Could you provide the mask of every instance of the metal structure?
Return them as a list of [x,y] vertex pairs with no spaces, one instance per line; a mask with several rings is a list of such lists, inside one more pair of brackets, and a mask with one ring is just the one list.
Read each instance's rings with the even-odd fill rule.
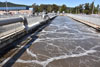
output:
[[6,1],[6,11],[8,14],[8,9],[7,0]]
[[1,27],[0,31],[1,29],[0,34],[0,49],[3,49],[4,48],[11,43],[19,38],[20,38],[26,34],[28,33],[36,30],[40,28],[39,27],[43,25],[49,21],[50,20],[51,20],[56,17],[54,14],[49,15],[51,14],[47,15],[51,17],[47,19],[48,18],[44,19],[40,19],[42,20],[38,22],[34,21],[37,23],[33,23],[32,24],[33,19],[30,24],[29,22],[30,22],[28,18],[28,22],[26,17],[21,17],[6,19],[0,20],[0,27]]
[[26,32],[28,27],[27,19],[24,17],[17,17],[19,18],[14,18],[8,19],[0,20],[0,26],[11,24],[18,23],[19,22],[23,22],[23,24],[25,27]]

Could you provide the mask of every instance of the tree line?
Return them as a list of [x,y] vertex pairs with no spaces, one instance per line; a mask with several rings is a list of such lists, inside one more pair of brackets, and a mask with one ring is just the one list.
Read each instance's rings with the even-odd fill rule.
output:
[[43,4],[39,5],[35,4],[32,5],[33,9],[34,12],[32,13],[39,12],[44,12],[42,11],[50,12],[55,11],[53,12],[58,12],[58,10],[61,14],[64,10],[65,13],[68,13],[81,14],[79,13],[83,14],[81,13],[88,14],[98,14],[99,12],[99,5],[95,6],[94,3],[94,2],[90,3],[81,4],[75,7],[68,7],[64,4],[60,6],[55,4]]
[[32,7],[33,7],[33,11],[36,12],[44,12],[42,11],[50,12],[54,11],[55,12],[59,12],[57,11],[61,12],[65,11],[66,13],[67,9],[66,5],[62,4],[64,5],[60,6],[55,4],[50,5],[52,4],[43,4],[39,5],[33,4]]
[[98,14],[99,12],[99,5],[95,6],[93,1],[92,3],[90,3],[80,4],[80,5],[75,7],[69,10],[71,10],[71,13],[76,13],[77,14],[81,13],[88,14]]

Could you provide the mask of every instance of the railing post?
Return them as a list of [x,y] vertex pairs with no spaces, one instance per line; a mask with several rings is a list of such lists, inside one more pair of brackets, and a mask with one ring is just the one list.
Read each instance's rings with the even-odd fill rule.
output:
[[25,27],[25,31],[29,32],[28,31],[28,25],[27,18],[25,17],[20,17],[18,18],[14,18],[8,19],[0,20],[0,26],[11,24],[18,23],[19,22],[23,22],[23,24]]
[[23,23],[25,27],[25,30],[28,34],[28,22],[26,17],[22,17],[23,19]]

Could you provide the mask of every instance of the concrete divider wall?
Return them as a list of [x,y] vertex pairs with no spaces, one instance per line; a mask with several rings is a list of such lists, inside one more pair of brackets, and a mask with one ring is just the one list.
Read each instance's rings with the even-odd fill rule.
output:
[[85,24],[94,28],[99,31],[100,29],[100,19],[95,17],[93,17],[86,15],[87,16],[83,15],[73,14],[68,14],[66,15],[73,19]]
[[50,19],[46,19],[47,20],[40,21],[36,23],[35,22],[33,26],[29,26],[29,29],[27,33],[24,29],[17,32],[15,33],[17,34],[12,34],[12,35],[1,39],[0,37],[0,49],[2,49],[6,46],[8,45],[9,47],[9,44],[18,39],[19,38],[20,38],[26,34],[31,32],[32,31],[36,30],[37,29],[41,26],[47,23],[48,22],[50,21],[48,20],[51,20],[55,18],[57,16],[54,16],[50,17]]
[[72,14],[66,14],[69,16],[73,17],[86,21],[99,25],[100,25],[100,18],[92,17],[93,16],[84,15]]

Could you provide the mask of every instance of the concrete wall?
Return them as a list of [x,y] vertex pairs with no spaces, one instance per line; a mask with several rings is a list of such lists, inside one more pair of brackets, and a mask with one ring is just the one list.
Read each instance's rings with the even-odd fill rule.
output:
[[[27,33],[23,28],[23,30],[20,31],[14,34],[12,34],[12,35],[2,39],[0,39],[0,49],[2,49],[6,47],[7,46],[9,46],[9,44],[20,38],[26,34],[27,34]],[[30,33],[30,32],[35,30],[39,28],[43,25],[49,22],[49,20],[51,20],[55,18],[57,16],[52,16],[51,18],[43,21],[40,21],[39,24],[36,25],[36,24],[32,26],[32,28],[28,33]]]
[[100,16],[98,15],[87,15],[75,14],[66,14],[69,16],[74,17],[78,19],[80,19],[85,21],[90,22],[94,24],[100,25]]

